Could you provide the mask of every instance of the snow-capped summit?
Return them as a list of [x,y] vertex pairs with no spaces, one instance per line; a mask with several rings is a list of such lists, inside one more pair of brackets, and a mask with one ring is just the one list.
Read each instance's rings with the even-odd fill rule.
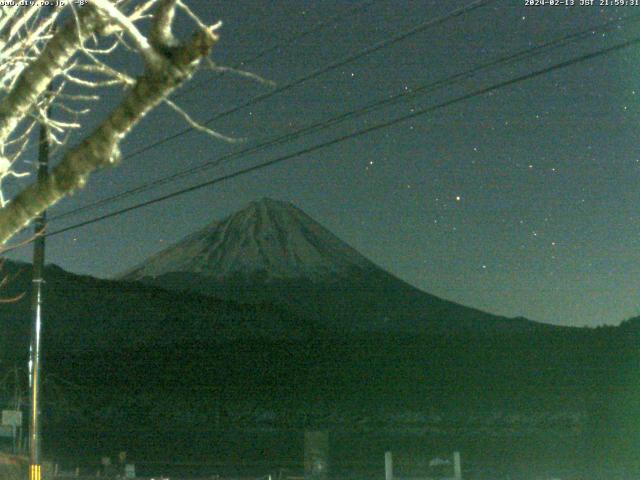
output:
[[215,279],[245,277],[258,274],[265,279],[292,279],[301,278],[317,280],[341,275],[355,269],[364,269],[374,267],[368,260],[292,204],[267,198],[252,203],[238,212],[213,223],[160,252],[124,275],[126,279],[154,278],[167,273],[184,272],[194,273]]
[[252,203],[238,212],[210,225],[157,254],[122,276],[123,280],[134,280],[173,291],[196,292],[217,298],[252,304],[270,304],[290,309],[297,315],[337,332],[401,332],[409,334],[441,332],[449,333],[468,329],[478,331],[530,328],[535,324],[524,319],[512,320],[492,315],[442,299],[417,289],[372,263],[292,204],[269,199],[263,199]]

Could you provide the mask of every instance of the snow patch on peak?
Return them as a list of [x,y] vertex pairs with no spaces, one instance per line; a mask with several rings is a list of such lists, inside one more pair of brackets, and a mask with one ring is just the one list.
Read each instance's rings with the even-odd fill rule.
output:
[[374,268],[372,263],[291,203],[264,198],[253,202],[242,210],[208,226],[152,257],[139,266],[123,275],[125,279],[137,279],[177,272],[190,272],[218,279],[234,277],[249,277],[259,275],[266,279],[290,279],[303,278],[315,280],[338,276],[351,270]]

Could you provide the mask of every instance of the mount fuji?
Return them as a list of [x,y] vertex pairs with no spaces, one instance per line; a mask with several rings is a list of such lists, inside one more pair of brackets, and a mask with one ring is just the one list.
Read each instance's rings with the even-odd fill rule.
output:
[[292,204],[267,198],[250,203],[247,207],[188,236],[176,244],[167,248],[120,276],[120,280],[137,281],[171,290],[190,291],[244,303],[270,303],[290,308],[296,313],[336,332],[345,333],[389,332],[407,334],[452,333],[467,331],[479,333],[510,332],[554,327],[520,318],[511,319],[494,315],[448,301],[419,290],[380,268]]
[[258,275],[265,283],[287,279],[305,279],[322,282],[346,274],[352,270],[363,270],[375,268],[373,264],[355,250],[347,245],[299,209],[288,203],[265,198],[251,203],[244,209],[189,236],[177,244],[162,251],[124,275],[127,279],[153,278],[172,272],[189,272],[222,281],[231,278],[243,278],[248,280]]

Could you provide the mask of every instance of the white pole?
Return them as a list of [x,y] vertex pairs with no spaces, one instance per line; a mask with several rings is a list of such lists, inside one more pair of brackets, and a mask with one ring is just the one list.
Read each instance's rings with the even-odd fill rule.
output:
[[463,479],[462,478],[461,461],[460,452],[456,451],[453,453],[454,469],[454,479],[459,480]]
[[391,451],[387,451],[386,453],[385,451],[385,480],[393,480],[393,462],[392,453]]

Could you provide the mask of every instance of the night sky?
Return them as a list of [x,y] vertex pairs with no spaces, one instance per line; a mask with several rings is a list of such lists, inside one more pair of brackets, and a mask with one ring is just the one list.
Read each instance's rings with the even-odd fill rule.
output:
[[[640,46],[634,46],[483,95],[239,178],[48,239],[46,260],[74,272],[103,277],[114,276],[193,231],[264,196],[292,202],[386,270],[430,293],[493,313],[567,325],[615,324],[640,312],[640,72]],[[512,52],[625,17],[640,15],[640,7],[558,6],[524,7],[524,0],[499,0],[219,120],[212,126],[223,133],[248,139],[241,145],[226,144],[195,131],[93,176],[86,189],[51,210],[53,216],[174,172],[354,108],[459,73]],[[394,35],[467,4],[471,1],[415,1],[379,0],[354,13],[357,2],[337,1],[188,1],[208,23],[222,19],[221,40],[212,57],[218,65],[234,65],[275,44],[287,44],[243,68],[282,85]],[[614,28],[525,61],[504,66],[291,143],[236,160],[144,194],[50,224],[52,230],[312,145],[482,88],[637,36],[640,22],[622,21]],[[201,72],[176,100],[197,119],[206,119],[273,88],[239,76]],[[186,127],[183,121],[164,107],[147,117],[122,146],[124,155]],[[114,90],[87,121],[87,131],[121,95]],[[291,43],[286,39],[342,14],[326,28]],[[30,247],[13,256],[30,259]],[[14,181],[10,193],[30,180]]]

